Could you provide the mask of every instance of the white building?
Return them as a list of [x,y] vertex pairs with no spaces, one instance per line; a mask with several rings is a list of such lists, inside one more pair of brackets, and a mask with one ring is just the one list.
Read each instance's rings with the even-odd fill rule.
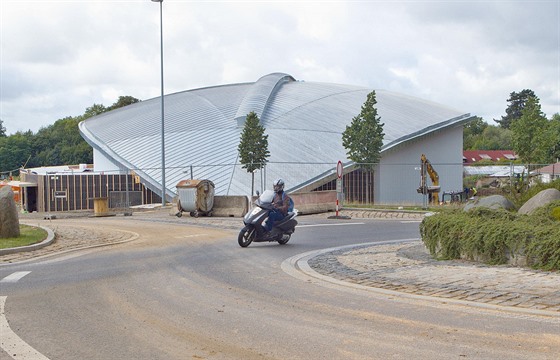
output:
[[557,163],[546,166],[538,169],[531,172],[532,175],[539,176],[541,181],[544,183],[549,183],[555,180],[560,179],[560,162],[557,162]]
[[[342,133],[353,118],[359,114],[367,96],[373,89],[356,86],[300,81],[287,74],[273,73],[262,77],[255,82],[217,86],[192,90],[166,95],[164,99],[165,136],[166,194],[168,201],[176,193],[175,185],[184,178],[208,179],[214,182],[216,195],[248,195],[251,191],[251,177],[239,164],[237,148],[246,115],[254,110],[265,128],[268,138],[270,155],[266,170],[255,174],[256,189],[269,188],[272,181],[279,176],[285,179],[288,192],[304,192],[316,189],[336,179],[336,164],[340,159],[348,170],[352,165],[342,145]],[[375,88],[378,113],[384,126],[385,134],[381,161],[375,174],[375,203],[391,204],[423,204],[422,195],[418,194],[420,157],[424,153],[436,168],[440,163],[440,185],[442,190],[462,188],[462,126],[474,118],[469,114],[424,100]],[[93,148],[95,171],[121,171],[131,168],[150,189],[161,194],[161,98],[154,98],[90,118],[79,124],[82,135]]]

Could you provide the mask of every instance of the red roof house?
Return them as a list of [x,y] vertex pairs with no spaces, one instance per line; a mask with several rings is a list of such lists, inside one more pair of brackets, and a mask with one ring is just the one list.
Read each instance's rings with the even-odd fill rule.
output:
[[507,161],[512,161],[518,158],[513,150],[467,150],[463,152],[463,164],[467,165],[471,165],[483,160],[492,162]]

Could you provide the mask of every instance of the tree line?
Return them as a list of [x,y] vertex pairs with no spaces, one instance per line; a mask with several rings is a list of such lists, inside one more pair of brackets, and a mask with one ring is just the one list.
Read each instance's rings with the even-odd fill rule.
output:
[[[499,119],[492,119],[499,125],[490,125],[479,117],[464,126],[463,145],[464,150],[514,150],[524,163],[545,164],[556,162],[560,157],[560,116],[557,112],[548,120],[542,111],[539,99],[532,90],[525,89],[519,92],[512,92],[507,102],[506,114]],[[80,135],[78,128],[79,122],[96,115],[141,101],[131,96],[120,96],[116,102],[109,107],[99,104],[94,104],[86,109],[83,115],[65,117],[35,133],[30,130],[23,132],[19,131],[8,136],[0,119],[0,178],[18,174],[18,169],[22,167],[30,168],[35,167],[86,163],[90,165],[93,161],[93,150]],[[363,134],[371,132],[376,140],[375,150],[379,147],[378,141],[382,131],[375,109],[375,93],[364,103],[360,117],[375,119],[373,127],[359,128],[356,119],[344,135],[345,148],[349,149],[349,155],[353,156],[351,144],[363,142],[351,137],[361,138]],[[266,160],[267,153],[254,155],[255,148],[251,149],[242,148],[247,144],[243,141],[243,146],[239,149],[243,163],[256,164]],[[252,113],[249,123],[253,128],[258,121]],[[248,129],[244,136],[255,139],[255,134]],[[261,143],[256,147],[262,150],[265,146]],[[251,164],[247,170],[251,172],[255,170]],[[264,133],[264,129],[258,129],[257,132]]]
[[463,135],[463,150],[514,150],[522,162],[534,164],[547,164],[559,161],[560,157],[560,116],[557,112],[549,120],[541,110],[540,100],[531,89],[525,89],[519,92],[512,92],[507,102],[506,115],[494,120],[498,125],[489,125],[482,118],[478,117],[473,121],[465,125]]
[[75,164],[93,164],[93,151],[90,145],[81,137],[78,127],[79,122],[96,115],[141,101],[131,96],[120,96],[117,101],[107,108],[101,104],[94,104],[86,109],[83,115],[69,116],[58,120],[53,124],[42,128],[35,133],[30,130],[17,132],[8,136],[1,120],[0,121],[0,177],[17,176],[21,167],[27,168]]

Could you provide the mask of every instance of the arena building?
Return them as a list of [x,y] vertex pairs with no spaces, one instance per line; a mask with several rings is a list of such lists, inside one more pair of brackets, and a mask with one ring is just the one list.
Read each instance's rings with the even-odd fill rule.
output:
[[[363,174],[348,158],[342,144],[342,133],[353,118],[359,114],[368,94],[374,89],[356,86],[296,80],[293,76],[283,73],[272,73],[262,77],[255,82],[214,86],[170,94],[164,96],[165,162],[166,199],[170,201],[176,193],[175,185],[181,180],[190,178],[211,180],[215,185],[215,195],[251,195],[251,175],[242,168],[238,158],[238,146],[246,115],[253,110],[257,114],[268,135],[270,157],[265,169],[254,174],[256,190],[268,189],[275,178],[282,177],[286,183],[286,190],[292,193],[331,189],[336,179],[336,163],[341,160],[344,165],[344,188],[348,195],[366,192],[349,177],[357,172],[372,179],[365,182],[371,187],[370,202],[381,204],[421,204],[424,198],[416,190],[419,185],[420,154],[425,154],[436,167],[440,163],[440,185],[443,190],[462,189],[462,143],[463,125],[474,118],[469,114],[428,101],[376,88],[377,107],[385,133],[380,162],[373,174]],[[145,186],[160,195],[162,185],[161,156],[161,98],[153,98],[90,118],[80,123],[80,133],[94,149],[94,171],[108,173],[133,171]]]

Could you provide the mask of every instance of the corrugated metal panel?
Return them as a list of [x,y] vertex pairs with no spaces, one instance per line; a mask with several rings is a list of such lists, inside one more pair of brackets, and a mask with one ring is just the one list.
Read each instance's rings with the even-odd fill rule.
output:
[[[290,188],[299,186],[329,170],[331,165],[309,165],[304,172],[297,170],[295,165],[275,163],[336,163],[339,159],[347,163],[346,152],[342,145],[341,134],[354,117],[358,115],[370,89],[355,86],[295,81],[289,74],[275,73],[263,77],[256,82],[212,87],[181,92],[165,96],[165,113],[166,187],[170,193],[175,193],[175,183],[190,176],[191,165],[195,178],[212,180],[216,186],[216,195],[249,194],[252,178],[239,166],[233,166],[237,161],[237,147],[242,129],[235,118],[254,110],[258,113],[269,137],[270,164],[266,167],[269,182],[278,175],[284,177]],[[80,124],[82,135],[89,143],[117,165],[135,169],[151,189],[157,192],[161,187],[161,118],[160,98],[141,102],[88,119]],[[425,133],[461,123],[469,115],[423,100],[382,90],[376,90],[378,112],[384,125],[384,148],[389,149]]]
[[295,79],[289,75],[282,73],[274,73],[262,77],[255,83],[251,87],[239,106],[235,117],[236,123],[240,126],[243,124],[246,117],[250,112],[255,112],[259,118],[262,118],[264,112],[266,111],[267,105],[272,96],[283,83],[291,81],[295,81]]
[[468,176],[477,175],[485,175],[495,177],[503,177],[512,176],[512,174],[516,174],[527,173],[527,169],[523,166],[515,166],[505,165],[503,166],[496,165],[492,166],[464,166],[463,169],[464,174]]

